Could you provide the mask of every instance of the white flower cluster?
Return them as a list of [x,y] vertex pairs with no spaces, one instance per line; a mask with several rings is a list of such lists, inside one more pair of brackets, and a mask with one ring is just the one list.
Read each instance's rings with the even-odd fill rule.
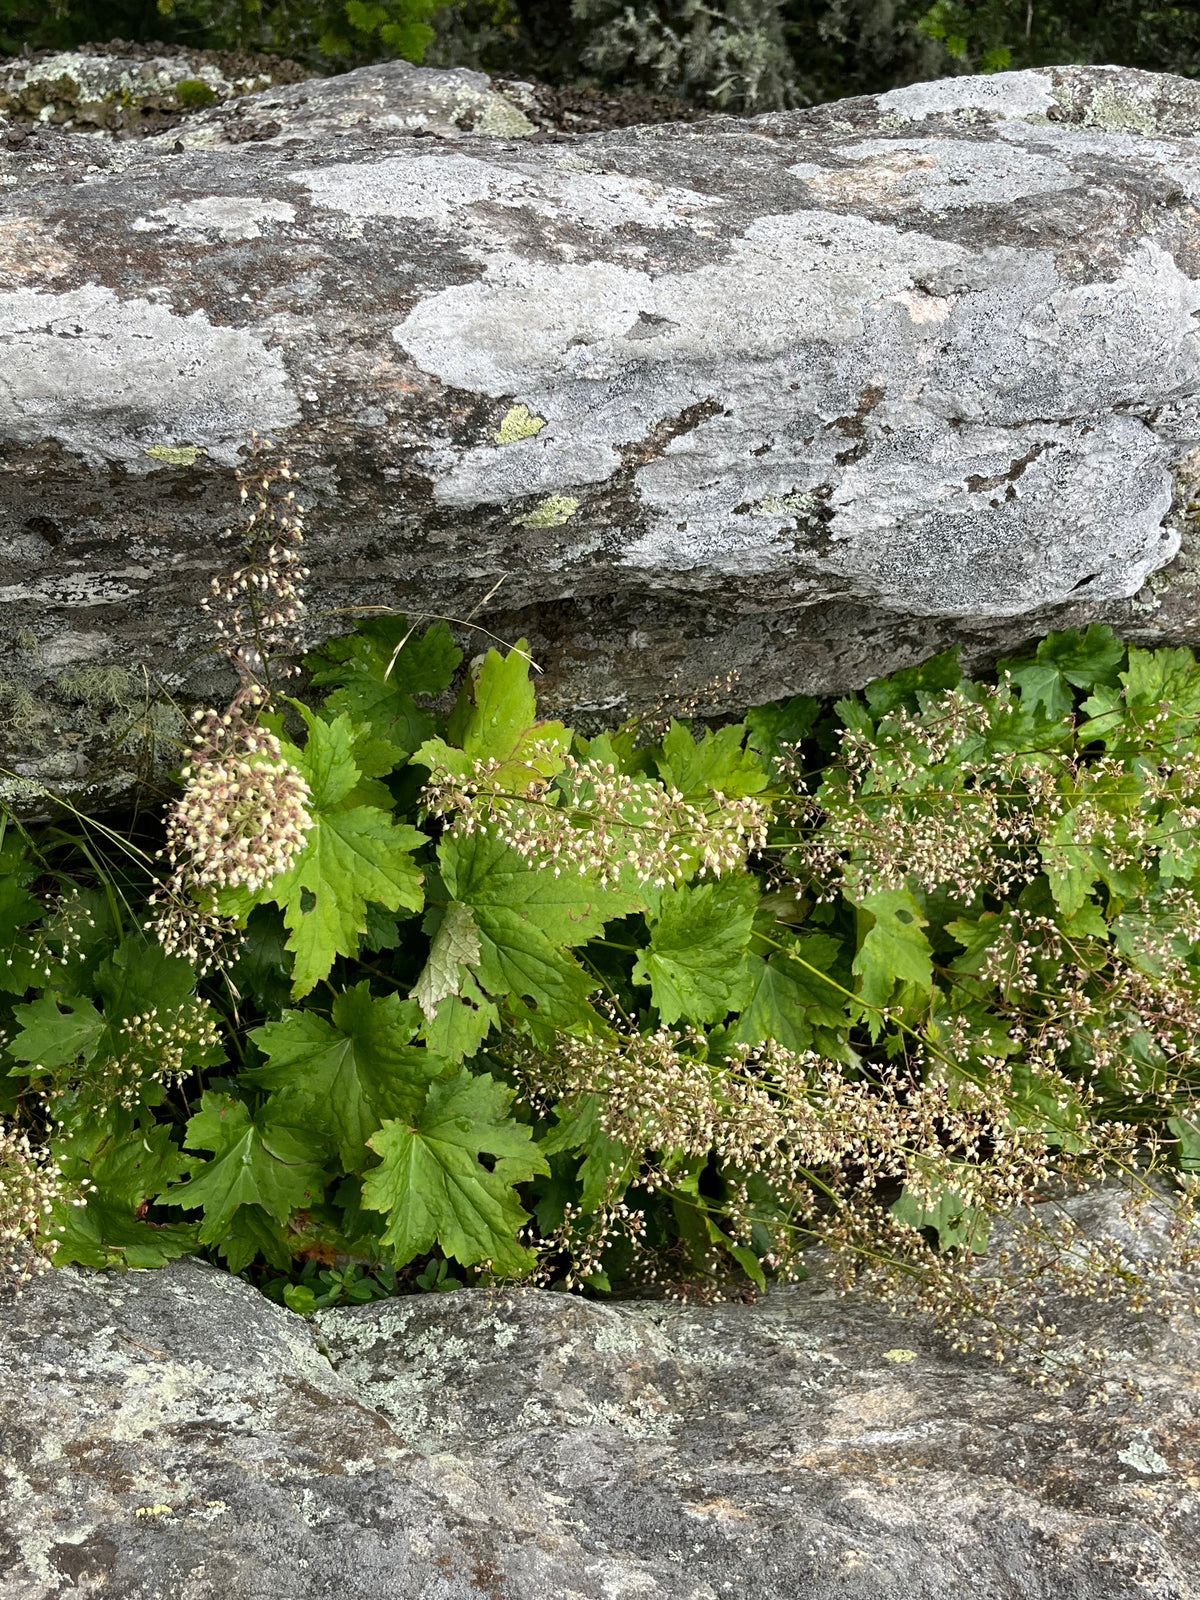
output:
[[[207,971],[229,926],[196,902],[195,892],[240,886],[257,891],[290,866],[313,822],[308,806],[312,793],[300,772],[284,758],[277,736],[246,720],[236,704],[224,714],[211,710],[196,713],[198,758],[182,770],[186,789],[167,814],[165,854],[172,870],[168,881],[149,898],[159,909],[155,922],[149,923],[167,953],[180,954]],[[247,696],[251,709],[258,703],[258,690]]]
[[26,1134],[0,1126],[0,1286],[18,1290],[34,1276],[47,1270],[55,1247],[46,1230],[54,1202],[68,1198],[60,1171],[46,1151],[33,1149]]
[[312,794],[305,779],[282,755],[278,739],[261,729],[250,729],[251,745],[183,769],[186,789],[170,813],[167,825],[167,852],[174,866],[184,862],[189,883],[202,888],[241,885],[255,891],[288,867],[313,822],[307,807]]

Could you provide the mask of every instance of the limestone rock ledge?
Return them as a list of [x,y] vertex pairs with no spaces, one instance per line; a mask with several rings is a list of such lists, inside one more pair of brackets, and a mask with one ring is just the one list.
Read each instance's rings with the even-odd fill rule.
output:
[[163,1271],[108,1275],[63,1268],[0,1309],[0,1594],[7,1600],[251,1600],[973,1600],[1193,1600],[1200,1571],[1200,1336],[1191,1324],[1146,1333],[1086,1309],[1072,1331],[1116,1344],[1116,1372],[1141,1388],[1135,1401],[1114,1382],[1099,1402],[1048,1398],[983,1360],[949,1354],[913,1324],[814,1279],[750,1305],[595,1304],[543,1291],[462,1291],[329,1311],[307,1323],[215,1269],[184,1261]]
[[[498,96],[478,74],[426,73],[401,64],[244,95],[149,141],[116,143],[43,128],[0,150],[0,624],[4,766],[99,797],[128,780],[142,747],[100,755],[151,675],[184,697],[223,693],[196,600],[237,549],[220,535],[236,515],[235,471],[257,430],[289,452],[310,506],[313,633],[346,626],[347,608],[366,603],[464,617],[501,581],[485,620],[499,632],[532,637],[548,707],[610,719],[716,683],[708,709],[855,686],[958,640],[978,662],[1061,624],[1105,618],[1145,641],[1200,639],[1200,600],[1184,535],[1200,431],[1200,86],[1118,68],[1064,68],[950,80],[804,111],[568,135],[536,131],[515,89]],[[126,703],[96,709],[70,685],[116,671]]]

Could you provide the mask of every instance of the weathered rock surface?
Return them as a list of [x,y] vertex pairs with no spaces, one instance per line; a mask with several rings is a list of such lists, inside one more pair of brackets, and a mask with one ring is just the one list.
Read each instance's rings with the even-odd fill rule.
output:
[[[367,603],[464,617],[502,579],[486,621],[533,638],[547,704],[611,717],[740,673],[712,706],[856,685],[960,638],[975,661],[1066,622],[1103,617],[1144,639],[1200,639],[1200,598],[1180,534],[1200,437],[1200,88],[1188,81],[1108,68],[1069,68],[952,80],[806,111],[569,137],[429,137],[444,79],[399,66],[259,95],[202,116],[185,136],[120,145],[44,131],[0,155],[0,608],[14,644],[0,666],[0,703],[12,706],[6,764],[31,777],[78,785],[93,774],[104,721],[128,726],[127,708],[98,711],[69,686],[115,668],[134,700],[143,667],[183,694],[220,694],[196,598],[234,552],[219,536],[236,509],[233,472],[258,430],[291,454],[310,507],[313,627],[341,627],[345,607]],[[134,757],[104,768],[111,786]]]
[[357,69],[338,78],[307,81],[255,92],[194,115],[167,143],[179,139],[187,150],[249,142],[324,140],[351,133],[429,136],[454,139],[467,132],[511,139],[533,135],[537,126],[525,113],[520,102],[533,99],[530,91],[505,94],[495,91],[487,74],[464,69],[423,69],[400,61]]
[[155,132],[198,108],[307,78],[307,71],[294,62],[267,56],[163,47],[150,49],[125,46],[119,49],[49,52],[0,62],[0,114],[16,123],[31,122],[83,133]]
[[750,1305],[592,1304],[552,1293],[466,1291],[323,1312],[312,1326],[214,1269],[183,1261],[162,1272],[106,1275],[64,1268],[0,1313],[0,1594],[7,1600],[245,1600],[808,1600],[1193,1600],[1200,1571],[1200,1336],[1191,1324],[1164,1329],[1151,1348],[1132,1326],[1106,1329],[1123,1347],[1116,1370],[1141,1386],[1138,1400],[1111,1384],[1107,1404],[1043,1396],[1002,1370],[931,1343],[915,1325],[813,1280]]

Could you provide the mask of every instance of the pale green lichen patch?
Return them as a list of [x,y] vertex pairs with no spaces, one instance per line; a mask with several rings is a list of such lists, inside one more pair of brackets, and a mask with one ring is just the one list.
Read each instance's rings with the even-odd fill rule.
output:
[[1167,1474],[1171,1471],[1169,1463],[1150,1445],[1147,1437],[1143,1434],[1117,1453],[1117,1461],[1146,1476]]
[[[1157,123],[1151,107],[1144,101],[1112,85],[1103,84],[1098,86],[1083,110],[1082,120],[1084,125],[1110,132],[1134,132],[1151,135],[1157,131]],[[1071,86],[1065,85],[1054,89],[1054,97],[1069,113],[1075,108],[1076,96]]]
[[176,446],[156,445],[146,449],[145,454],[150,458],[168,465],[192,466],[200,456],[206,454],[204,447],[192,445]]
[[70,669],[59,677],[57,686],[61,692],[94,710],[105,708],[130,705],[134,678],[130,672],[121,667],[85,664]]
[[23,732],[33,727],[39,719],[39,703],[27,686],[9,678],[0,678],[0,724],[5,725],[12,731]]
[[532,414],[526,404],[515,404],[506,413],[494,437],[497,444],[506,445],[534,436],[546,425],[546,419]]
[[796,492],[786,495],[768,494],[748,507],[748,514],[757,517],[767,517],[783,515],[800,515],[811,512],[817,504],[816,498],[812,493]]
[[575,514],[580,502],[576,497],[560,495],[552,495],[543,500],[530,512],[520,517],[513,519],[512,526],[523,526],[536,529],[553,527],[563,525]]

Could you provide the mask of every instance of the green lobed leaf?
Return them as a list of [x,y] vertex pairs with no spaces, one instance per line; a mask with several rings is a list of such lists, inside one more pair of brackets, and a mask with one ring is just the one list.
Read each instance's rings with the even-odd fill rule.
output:
[[638,956],[633,972],[634,982],[651,985],[652,1000],[663,1023],[670,1026],[682,1018],[697,1025],[721,1020],[732,1010],[739,1010],[752,995],[751,978],[746,959],[759,893],[757,880],[745,874],[663,892],[659,899],[659,914],[650,921],[650,943]]
[[687,725],[673,719],[662,743],[662,754],[658,763],[660,775],[665,783],[675,787],[685,798],[694,800],[717,793],[730,800],[760,793],[768,786],[769,780],[757,750],[744,748],[747,732],[746,724],[727,725],[714,732],[706,731],[700,740],[695,740]]
[[441,769],[466,777],[476,762],[499,763],[488,782],[499,790],[521,794],[560,773],[572,737],[561,722],[538,720],[527,642],[521,639],[505,657],[491,649],[462,695],[448,726],[447,740],[434,739],[421,746],[413,759],[435,771]]
[[1074,689],[1093,689],[1099,685],[1116,685],[1118,670],[1125,658],[1125,647],[1107,626],[1093,623],[1085,632],[1073,629],[1051,634],[1038,645],[1035,658],[1016,658],[999,661],[997,670],[1019,687],[1023,703],[1045,710],[1047,716],[1058,719],[1069,714],[1075,706]]
[[290,935],[286,947],[294,954],[293,998],[303,998],[327,975],[337,957],[355,955],[367,930],[367,904],[374,902],[390,911],[420,909],[423,903],[422,877],[411,852],[425,842],[425,836],[373,804],[354,803],[361,776],[353,757],[354,727],[344,713],[329,723],[305,710],[309,733],[304,751],[288,746],[284,752],[310,784],[313,824],[289,867],[260,890],[226,889],[217,894],[218,909],[244,923],[252,906],[270,900],[281,907]]
[[898,671],[869,683],[863,693],[873,715],[878,718],[901,707],[916,708],[920,692],[938,692],[956,688],[962,679],[958,647],[954,646],[916,666]]
[[911,983],[928,993],[933,982],[932,949],[923,931],[927,922],[916,900],[908,890],[883,890],[855,898],[855,903],[870,921],[852,965],[853,972],[860,977],[859,996],[869,1006],[878,1008],[890,1004],[898,983]]
[[56,1203],[50,1220],[59,1240],[54,1259],[57,1265],[72,1263],[93,1267],[154,1268],[198,1248],[196,1225],[147,1221],[143,1215],[145,1204],[193,1169],[197,1163],[178,1149],[167,1126],[148,1124],[129,1112],[112,1108],[77,1120],[73,1128],[52,1142],[52,1153],[67,1183],[81,1187],[84,1204]]
[[22,1026],[8,1047],[9,1055],[35,1069],[53,1070],[88,1061],[95,1055],[105,1031],[104,1021],[91,1000],[82,996],[61,996],[47,992],[30,1003],[14,1006],[14,1017]]
[[333,686],[324,703],[324,710],[335,715],[346,712],[354,723],[367,725],[386,748],[388,768],[399,764],[435,733],[436,720],[432,713],[417,706],[414,694],[438,695],[448,688],[463,657],[444,621],[418,635],[401,616],[362,621],[354,635],[328,642],[305,658],[315,684]]
[[964,1203],[957,1191],[948,1185],[937,1185],[937,1202],[931,1206],[919,1201],[905,1188],[900,1197],[889,1209],[898,1220],[920,1230],[936,1230],[940,1250],[960,1249],[979,1254],[986,1250],[991,1226],[991,1218],[977,1206]]
[[212,1159],[199,1166],[189,1181],[166,1189],[163,1200],[186,1210],[204,1209],[199,1236],[202,1243],[220,1243],[240,1206],[256,1204],[281,1224],[320,1195],[326,1181],[318,1147],[303,1131],[278,1124],[260,1125],[254,1121],[244,1101],[208,1089],[201,1098],[201,1108],[188,1122],[185,1143],[189,1149],[212,1151]]
[[[487,1075],[473,1076],[463,1069],[453,1079],[433,1084],[416,1123],[389,1120],[370,1143],[382,1160],[363,1181],[363,1205],[387,1214],[388,1224],[382,1238],[394,1250],[397,1267],[437,1246],[467,1267],[487,1260],[503,1275],[522,1275],[534,1264],[535,1252],[520,1245],[516,1237],[529,1218],[516,1195],[515,1185],[549,1169],[528,1128],[507,1116],[513,1092]],[[479,1160],[482,1155],[492,1160],[491,1170]]]
[[372,995],[366,980],[334,998],[329,1021],[310,1010],[287,1010],[280,1021],[254,1029],[249,1036],[268,1058],[268,1065],[243,1073],[243,1081],[274,1091],[263,1113],[266,1123],[281,1123],[331,1137],[346,1172],[362,1172],[368,1163],[367,1143],[385,1118],[413,1116],[422,1102],[428,1082],[445,1072],[448,1064],[429,1050],[411,1045],[420,1019],[416,1005],[393,994],[381,999]]
[[532,864],[491,834],[478,832],[465,837],[447,835],[438,847],[441,872],[451,899],[470,907],[479,936],[478,982],[490,996],[524,995],[546,1010],[553,1024],[566,1030],[597,1021],[586,1000],[596,983],[566,951],[601,933],[606,922],[634,910],[637,900],[618,888],[601,888],[592,875],[559,874]]
[[749,992],[736,1023],[721,1036],[721,1048],[736,1043],[759,1045],[771,1039],[786,1049],[801,1051],[813,1048],[817,1026],[838,1028],[846,1025],[845,999],[831,983],[824,983],[818,973],[831,973],[841,957],[842,941],[825,934],[807,934],[797,939],[784,935],[785,948],[771,951],[766,957],[751,952],[747,957]]
[[453,901],[446,909],[434,935],[428,959],[411,994],[426,1019],[432,1022],[442,999],[459,994],[466,972],[479,966],[480,957],[480,936],[470,907]]

